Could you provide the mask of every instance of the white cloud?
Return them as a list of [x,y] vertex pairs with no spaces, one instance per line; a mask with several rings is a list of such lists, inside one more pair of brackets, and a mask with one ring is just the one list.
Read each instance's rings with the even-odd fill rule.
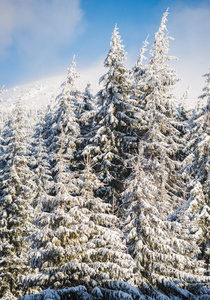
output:
[[171,53],[177,56],[179,60],[173,63],[174,68],[177,70],[178,75],[182,80],[177,86],[177,94],[180,96],[186,90],[187,86],[190,86],[190,93],[188,103],[189,106],[193,105],[197,101],[197,97],[202,94],[202,90],[205,85],[203,74],[207,73],[210,67],[210,41],[209,37],[210,27],[210,7],[201,4],[199,7],[190,8],[186,6],[179,6],[171,8],[167,26],[170,34],[176,39],[171,42]]
[[37,71],[39,77],[43,73],[44,77],[47,68],[49,73],[52,69],[56,71],[55,67],[62,58],[58,55],[62,48],[69,47],[73,42],[74,38],[84,30],[83,17],[83,13],[80,7],[80,0],[27,0],[0,0],[0,59],[3,60],[7,55],[11,55],[10,48],[14,48],[19,57],[19,60],[25,61],[23,68],[30,70],[34,77]]
[[15,27],[15,11],[12,6],[10,2],[6,0],[0,0],[0,55],[2,55],[5,53],[6,49],[12,42],[12,33]]
[[[42,42],[46,47],[55,46],[69,38],[71,40],[75,33],[75,31],[81,20],[83,14],[79,6],[79,0],[65,0],[61,1],[57,0],[48,1],[44,0],[27,0],[29,1],[21,0],[0,0],[0,54],[5,53],[6,49],[15,42],[27,48],[25,41],[33,43],[36,49],[37,47],[36,42]],[[32,50],[32,47],[28,48]]]

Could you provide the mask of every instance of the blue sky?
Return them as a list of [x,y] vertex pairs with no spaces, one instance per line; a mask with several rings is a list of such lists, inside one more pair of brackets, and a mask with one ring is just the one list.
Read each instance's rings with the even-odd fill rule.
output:
[[71,61],[74,54],[76,54],[77,66],[80,72],[90,73],[92,77],[97,77],[102,70],[103,61],[108,51],[111,35],[116,22],[128,54],[127,66],[132,67],[136,59],[143,41],[149,33],[150,47],[154,40],[154,34],[158,29],[162,15],[169,6],[169,13],[167,26],[170,35],[176,39],[171,44],[171,54],[177,56],[179,61],[173,63],[179,76],[183,79],[183,89],[189,85],[195,90],[191,92],[195,95],[204,86],[204,81],[201,76],[210,68],[210,0],[185,0],[181,1],[171,0],[73,0],[0,0],[0,86],[6,85],[6,88],[41,78],[52,76],[65,72]]

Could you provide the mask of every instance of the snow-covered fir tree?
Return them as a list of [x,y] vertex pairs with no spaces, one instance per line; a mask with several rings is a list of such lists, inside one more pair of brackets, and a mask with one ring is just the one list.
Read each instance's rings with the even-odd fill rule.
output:
[[151,57],[147,68],[145,72],[144,81],[144,93],[142,96],[142,106],[144,113],[142,116],[146,122],[145,133],[142,142],[144,158],[145,171],[146,171],[153,175],[156,185],[160,189],[159,198],[160,200],[164,200],[165,211],[166,215],[174,208],[178,207],[181,201],[182,192],[181,185],[177,172],[180,166],[179,159],[180,150],[182,149],[184,141],[181,137],[178,128],[178,123],[175,117],[175,107],[173,101],[173,96],[171,92],[171,89],[177,81],[177,77],[175,71],[169,67],[168,62],[174,57],[168,56],[170,36],[168,36],[167,29],[165,24],[167,20],[168,10],[164,14],[158,31],[155,35],[155,39],[151,53]]
[[49,161],[46,144],[42,136],[43,125],[43,121],[41,119],[40,121],[36,126],[34,135],[32,140],[31,147],[32,148],[31,152],[30,163],[29,165],[31,169],[34,174],[34,180],[36,184],[36,189],[32,205],[39,210],[41,208],[41,204],[42,198],[46,196],[49,192],[52,186],[53,182],[52,178],[51,167]]
[[187,106],[186,102],[189,97],[189,93],[190,89],[189,86],[186,91],[184,93],[181,99],[180,98],[180,102],[178,105],[176,113],[176,117],[178,128],[181,133],[182,136],[184,136],[187,134],[189,134],[190,129],[192,125],[191,123],[192,121],[192,109],[187,108]]
[[95,125],[94,118],[97,112],[98,112],[98,108],[96,102],[96,98],[92,93],[91,83],[88,83],[85,89],[85,91],[83,95],[83,101],[81,105],[80,112],[78,115],[78,121],[80,128],[80,134],[78,137],[76,141],[76,148],[75,157],[76,163],[74,167],[76,169],[81,169],[83,165],[83,151],[85,147],[89,144],[90,137],[93,133],[95,129]]
[[[35,187],[33,180],[33,175],[28,166],[27,151],[28,149],[25,119],[23,104],[19,100],[13,113],[13,117],[8,123],[3,134],[3,152],[1,156],[1,164],[3,167],[0,180],[1,195],[0,200],[1,209],[0,216],[0,298],[10,299],[11,293],[15,296],[22,296],[22,290],[20,282],[20,276],[27,273],[28,268],[27,263],[27,250],[28,244],[26,240],[33,228],[31,223],[33,214],[33,210],[31,204]],[[10,296],[6,297],[8,292]]]
[[[43,212],[36,217],[37,231],[31,236],[32,240],[32,249],[30,252],[30,263],[34,272],[23,279],[23,284],[30,294],[33,290],[40,291],[40,289],[53,288],[57,289],[81,283],[87,282],[90,286],[103,281],[115,278],[125,280],[133,284],[140,282],[141,277],[131,256],[126,253],[126,245],[122,240],[123,236],[122,233],[116,226],[119,221],[110,211],[110,205],[102,202],[102,200],[94,196],[94,190],[101,186],[101,183],[90,167],[88,160],[85,169],[76,175],[71,181],[71,195],[66,178],[69,175],[64,170],[60,170],[60,175],[55,184],[54,190],[54,194],[47,198],[43,199]],[[75,185],[75,190],[72,189],[74,181]]]
[[210,135],[209,117],[210,105],[210,73],[205,75],[207,78],[207,84],[204,90],[204,94],[200,97],[206,99],[207,102],[195,120],[194,118],[194,124],[191,131],[188,135],[188,142],[185,148],[186,157],[182,164],[183,168],[181,171],[183,179],[187,182],[189,182],[192,180],[199,181],[202,186],[204,195],[206,196],[206,200],[208,203],[210,186],[209,178],[210,166],[209,157]]
[[207,202],[210,197],[210,177],[209,179],[210,169],[209,151],[210,145],[210,89],[210,72],[205,74],[207,85],[203,88],[204,94],[199,97],[206,100],[206,105],[203,109],[199,117],[194,121],[198,125],[192,130],[196,133],[194,135],[192,131],[193,146],[192,150],[194,150],[194,159],[192,163],[193,165],[191,170],[196,170],[194,175],[197,180],[202,183],[204,193],[206,196]]
[[[143,79],[145,75],[147,66],[144,65],[143,62],[146,58],[144,54],[147,50],[148,40],[147,42],[148,36],[143,43],[142,49],[141,47],[140,52],[138,59],[133,69],[134,85],[133,90],[134,88],[134,97],[138,99],[140,99],[144,91],[143,83],[144,81]],[[141,105],[141,103],[138,104]]]
[[[151,57],[149,60],[149,64],[145,71],[147,72],[145,79],[145,88],[146,96],[150,94],[156,87],[166,93],[170,91],[170,86],[172,86],[178,81],[177,76],[175,70],[171,68],[168,64],[168,62],[176,58],[176,57],[168,55],[169,49],[169,42],[174,39],[168,35],[168,31],[166,25],[167,19],[168,13],[169,15],[168,9],[163,15],[160,26],[158,31],[155,35],[155,40],[152,47],[151,52],[150,50]],[[167,95],[169,99],[169,95]],[[168,104],[170,104],[170,100]]]
[[209,276],[209,267],[210,239],[209,235],[210,227],[210,210],[209,205],[205,202],[205,198],[202,189],[202,187],[199,181],[191,181],[192,186],[188,186],[189,190],[189,197],[185,203],[173,214],[170,217],[171,220],[175,220],[181,224],[181,225],[186,227],[186,232],[188,239],[193,240],[198,245],[200,249],[200,253],[198,257],[200,259],[204,259],[206,263],[206,267],[205,274]]
[[[27,289],[31,286],[35,286],[39,291],[50,286],[50,276],[55,268],[59,265],[64,258],[63,257],[65,245],[68,244],[70,237],[70,232],[69,228],[72,220],[66,212],[68,206],[70,206],[75,198],[70,195],[69,191],[73,189],[73,193],[75,189],[76,189],[71,181],[71,174],[68,173],[65,160],[63,157],[62,148],[64,139],[62,134],[59,141],[60,147],[60,151],[53,156],[56,162],[55,167],[56,174],[54,183],[48,193],[43,194],[40,200],[42,205],[42,211],[36,215],[34,222],[36,229],[32,234],[31,238],[32,240],[31,250],[29,254],[32,271],[34,268],[34,274],[29,275],[23,281]],[[71,230],[71,232],[74,237],[74,233]]]
[[50,111],[48,116],[45,117],[46,122],[42,135],[46,142],[47,151],[50,156],[50,160],[52,168],[53,176],[54,177],[56,176],[55,167],[56,163],[54,159],[54,153],[56,157],[56,155],[60,150],[59,142],[62,134],[63,133],[64,140],[62,142],[62,155],[64,155],[66,160],[66,164],[70,167],[70,162],[73,158],[74,153],[76,149],[76,139],[80,133],[80,129],[75,111],[79,109],[80,105],[78,97],[78,93],[80,95],[75,85],[75,81],[78,76],[75,67],[74,57],[72,63],[68,71],[67,78],[63,85],[63,89],[62,93],[58,96],[57,100],[57,104],[54,111]]
[[85,89],[85,91],[83,95],[83,102],[81,106],[81,112],[79,118],[79,120],[81,128],[81,134],[87,134],[91,129],[94,115],[95,116],[97,109],[95,101],[95,97],[93,96],[92,91],[91,85],[92,84],[88,83]]
[[128,70],[124,67],[123,62],[126,58],[126,54],[120,38],[117,26],[115,26],[111,41],[111,47],[103,65],[109,69],[107,73],[101,77],[100,81],[103,85],[103,89],[100,90],[97,96],[100,106],[99,110],[94,119],[96,127],[92,137],[90,135],[90,141],[84,151],[84,155],[88,149],[93,158],[94,166],[95,171],[100,174],[100,179],[108,185],[103,189],[106,190],[105,195],[112,197],[112,187],[117,192],[122,189],[121,179],[127,174],[127,170],[124,164],[124,159],[127,154],[134,152],[137,147],[138,137],[136,127],[138,120],[135,116],[135,114],[138,110],[135,99],[130,98],[131,90],[131,85],[129,77]]
[[200,247],[202,252],[201,256],[205,258],[207,265],[207,271],[209,267],[210,239],[209,233],[210,229],[210,216],[209,218],[210,211],[209,207],[210,187],[209,173],[210,171],[210,162],[209,157],[210,137],[209,115],[210,107],[210,73],[203,75],[208,78],[206,79],[207,84],[203,91],[205,93],[200,97],[207,100],[207,104],[203,108],[198,116],[194,120],[194,125],[188,135],[188,142],[185,148],[186,156],[185,160],[182,163],[182,167],[181,174],[186,184],[187,202],[179,209],[175,215],[176,217],[182,212],[189,221],[195,224],[191,230],[191,231],[197,239],[197,243]]
[[205,273],[204,262],[197,259],[197,255],[201,252],[196,242],[183,235],[187,228],[177,222],[172,222],[165,220],[161,209],[164,205],[164,198],[160,201],[157,195],[157,190],[156,183],[151,175],[144,172],[144,168],[142,154],[142,147],[140,147],[139,155],[135,159],[133,163],[134,167],[133,171],[127,181],[127,187],[123,195],[123,206],[125,213],[125,220],[123,229],[125,234],[125,238],[128,247],[128,251],[135,260],[138,266],[146,280],[158,288],[167,290],[166,292],[169,297],[173,294],[173,281],[184,289],[189,284],[206,280]]
[[4,86],[3,86],[0,91],[0,136],[1,135],[5,124],[7,123],[10,118],[11,112],[8,108],[3,105],[4,102],[2,98],[1,97],[3,95],[4,91]]

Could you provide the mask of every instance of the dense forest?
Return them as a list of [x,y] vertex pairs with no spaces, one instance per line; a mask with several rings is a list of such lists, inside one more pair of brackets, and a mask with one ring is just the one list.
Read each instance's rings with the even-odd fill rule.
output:
[[170,67],[170,61],[176,58],[168,54],[170,39],[166,26],[168,10],[163,15],[159,29],[149,52],[150,56],[146,58],[148,43],[146,38],[134,67],[130,70],[124,66],[126,54],[116,25],[112,36],[109,51],[104,63],[107,73],[100,78],[101,89],[93,96],[90,83],[83,92],[76,87],[78,76],[74,57],[60,94],[44,109],[33,113],[26,108],[20,96],[12,113],[1,114],[0,135],[0,298],[5,300],[96,299],[134,299],[210,299],[209,275],[210,239],[210,184],[209,180],[210,164],[209,156],[210,136],[209,114],[210,108],[210,72],[205,75],[206,83],[201,96],[205,104],[189,109],[185,104],[188,97],[188,91],[184,94],[178,106],[172,91],[178,80],[175,70]]

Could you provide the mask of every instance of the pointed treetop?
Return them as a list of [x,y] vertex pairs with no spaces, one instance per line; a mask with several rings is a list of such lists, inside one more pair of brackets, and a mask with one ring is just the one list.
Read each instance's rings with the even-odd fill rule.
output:
[[146,48],[149,43],[147,40],[148,40],[149,34],[143,43],[143,45],[141,49],[140,48],[140,53],[138,57],[138,59],[136,63],[135,67],[142,67],[143,65],[143,60],[147,59],[146,58],[144,55],[144,54],[147,50],[147,48]]
[[87,93],[91,93],[93,91],[91,83],[90,84],[89,80],[86,86],[85,91]]
[[70,68],[66,69],[68,70],[67,78],[67,82],[70,83],[73,81],[71,80],[78,78],[79,76],[78,72],[76,70],[76,63],[75,58],[76,56],[74,55],[71,63]]
[[112,38],[110,44],[111,48],[112,47],[121,43],[122,42],[121,37],[119,34],[119,27],[118,29],[117,24],[116,22],[113,33],[112,34]]
[[68,98],[69,94],[70,93],[76,89],[75,84],[75,80],[80,77],[79,76],[78,72],[76,71],[76,67],[75,56],[74,54],[70,67],[67,69],[68,71],[66,80],[63,85],[64,86],[63,90],[63,94]]
[[159,29],[155,34],[155,40],[153,46],[153,47],[150,51],[151,55],[150,62],[150,64],[159,64],[160,68],[162,68],[162,65],[167,62],[171,59],[175,58],[174,57],[166,58],[166,54],[168,54],[169,48],[169,40],[174,38],[169,37],[167,28],[165,24],[167,20],[168,10],[166,10],[166,11],[163,15]]
[[174,69],[171,68],[168,63],[172,60],[177,59],[175,56],[168,55],[170,47],[170,40],[174,39],[168,35],[168,31],[165,24],[167,20],[168,8],[163,15],[159,29],[155,34],[155,40],[152,47],[150,51],[151,57],[149,61],[149,71],[151,74],[150,81],[153,86],[158,86],[164,91],[169,91],[175,84],[179,80],[176,73]]
[[[168,36],[168,31],[166,25],[167,19],[168,13],[169,15],[168,8],[161,19],[161,24],[160,24],[158,32],[155,33],[155,41],[153,47],[155,48],[150,51],[153,57],[156,52],[156,56],[159,52],[162,53],[167,54],[169,49],[169,40],[173,40],[173,38]],[[175,59],[175,57],[172,58]],[[163,32],[165,31],[166,33]]]
[[[119,35],[119,27],[118,29],[117,24],[116,22],[114,29],[114,30],[112,34],[112,39],[113,41],[113,37],[117,35]],[[111,46],[111,43],[110,44]]]
[[207,85],[203,88],[204,94],[198,97],[202,99],[203,98],[208,97],[207,101],[209,102],[210,100],[210,70],[209,73],[203,75],[203,77],[206,77],[205,83],[206,81]]
[[15,118],[16,122],[23,122],[23,119],[22,121],[24,114],[25,116],[26,111],[25,106],[22,100],[22,92],[19,96],[18,101],[17,100],[16,105],[13,111],[13,114]]
[[104,65],[106,67],[112,67],[116,66],[118,67],[121,63],[122,61],[126,59],[126,53],[124,49],[124,46],[120,43],[122,42],[121,37],[118,30],[117,24],[116,24],[113,32],[110,44],[111,48],[105,60]]
[[164,13],[162,18],[159,30],[163,31],[164,30],[168,31],[167,30],[165,23],[167,22],[167,17],[169,14],[168,10],[170,9],[168,7],[165,13]]
[[190,86],[188,86],[186,90],[182,96],[181,99],[181,106],[182,104],[185,108],[186,106],[186,100],[188,99],[190,91]]
[[23,104],[23,99],[22,101],[23,95],[23,91],[22,91],[18,98],[16,105],[18,107],[22,106]]
[[24,91],[22,91],[19,95],[18,99],[16,103],[16,106],[19,107],[24,107],[25,105],[25,103],[23,99],[24,93]]
[[206,85],[203,89],[203,93],[204,92],[200,97],[199,95],[199,99],[205,99],[206,101],[205,107],[201,108],[200,114],[200,118],[198,120],[199,124],[200,122],[204,124],[204,127],[208,129],[208,133],[209,131],[209,123],[210,119],[209,115],[210,109],[210,72],[202,76],[207,77],[205,81],[206,81],[207,84]]

